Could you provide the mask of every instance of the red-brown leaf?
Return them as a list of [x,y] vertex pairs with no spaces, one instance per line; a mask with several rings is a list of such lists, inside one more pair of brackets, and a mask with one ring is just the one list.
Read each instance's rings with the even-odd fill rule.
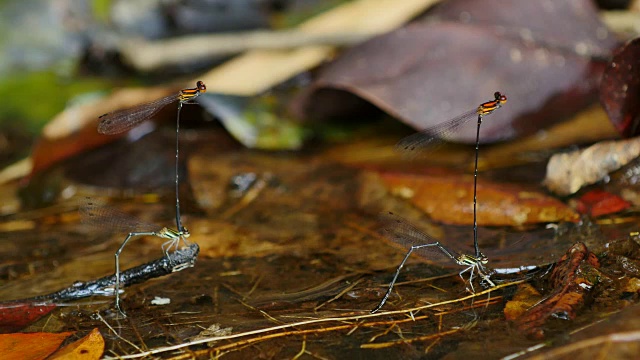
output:
[[46,315],[56,308],[56,304],[48,304],[44,305],[40,304],[22,303],[6,303],[4,304],[0,304],[0,332],[3,333],[17,331],[34,322]]
[[601,190],[598,189],[587,192],[578,199],[576,209],[579,213],[586,214],[592,217],[596,217],[615,213],[629,208],[631,204],[617,195]]
[[585,302],[586,297],[596,281],[593,271],[600,266],[596,256],[582,243],[577,243],[562,257],[554,269],[550,278],[551,294],[536,306],[532,308],[516,320],[517,329],[531,338],[542,339],[545,335],[544,325],[552,318],[557,318],[565,320],[572,320]]

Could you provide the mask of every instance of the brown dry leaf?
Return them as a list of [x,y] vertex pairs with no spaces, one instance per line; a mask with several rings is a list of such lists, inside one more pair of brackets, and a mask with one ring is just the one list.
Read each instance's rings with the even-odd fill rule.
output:
[[[387,172],[379,174],[391,193],[408,198],[416,206],[428,214],[434,220],[449,224],[466,225],[473,224],[473,177],[462,175],[439,176],[435,175],[419,175]],[[560,201],[537,191],[531,191],[512,184],[500,184],[479,180],[477,189],[478,197],[478,222],[484,226],[517,226],[525,224],[567,221],[577,221],[579,216],[570,208]]]
[[0,353],[3,359],[9,360],[13,359],[18,360],[38,360],[46,358],[50,354],[57,350],[60,345],[68,336],[73,334],[73,332],[64,332],[62,333],[27,333],[5,334],[0,334]]
[[97,328],[95,328],[86,336],[73,343],[66,346],[55,353],[47,359],[54,360],[79,360],[100,359],[104,351],[105,343],[103,338]]
[[627,140],[600,142],[585,149],[553,155],[547,165],[547,171],[544,183],[549,190],[559,195],[567,196],[574,193],[584,186],[593,184],[603,179],[611,172],[620,168],[640,155],[640,137]]
[[595,269],[599,267],[599,263],[595,254],[591,253],[583,243],[577,243],[562,257],[552,272],[550,279],[550,285],[553,289],[551,294],[516,320],[517,328],[529,337],[540,339],[544,337],[546,331],[543,327],[551,317],[566,320],[573,320],[585,302],[587,296],[596,282],[598,276]]
[[524,313],[538,302],[541,295],[530,283],[524,283],[519,285],[516,293],[512,299],[507,302],[503,311],[505,315],[506,320],[513,321]]

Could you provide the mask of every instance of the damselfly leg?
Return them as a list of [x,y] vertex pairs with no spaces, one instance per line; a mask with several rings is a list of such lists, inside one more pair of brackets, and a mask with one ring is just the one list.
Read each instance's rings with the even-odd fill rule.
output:
[[438,256],[444,256],[450,259],[452,263],[466,267],[458,275],[465,281],[463,274],[469,272],[469,277],[468,281],[471,293],[475,291],[472,283],[475,277],[479,277],[487,286],[494,287],[494,283],[490,278],[491,270],[486,267],[488,260],[482,253],[477,257],[471,255],[461,254],[446,247],[433,237],[423,232],[398,215],[390,213],[380,214],[380,221],[382,225],[380,231],[385,237],[401,246],[409,249],[396,271],[392,280],[384,296],[380,302],[370,313],[374,313],[381,309],[388,299],[391,293],[401,271],[411,254],[416,253],[420,256],[426,259],[432,258]]

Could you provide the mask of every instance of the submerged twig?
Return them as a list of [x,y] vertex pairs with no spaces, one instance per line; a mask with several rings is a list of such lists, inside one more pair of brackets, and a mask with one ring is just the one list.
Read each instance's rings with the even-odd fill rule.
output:
[[[128,286],[173,273],[194,266],[199,250],[199,246],[194,243],[189,246],[178,250],[169,254],[161,258],[124,271],[120,275],[120,287]],[[58,302],[74,300],[96,295],[113,295],[116,279],[115,275],[110,275],[96,280],[85,282],[75,282],[72,286],[53,293],[16,301],[24,302],[27,301],[37,301]]]

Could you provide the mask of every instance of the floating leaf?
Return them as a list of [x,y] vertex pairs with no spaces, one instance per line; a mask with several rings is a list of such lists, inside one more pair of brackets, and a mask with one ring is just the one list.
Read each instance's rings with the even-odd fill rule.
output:
[[549,319],[554,318],[565,320],[571,320],[575,318],[578,310],[585,304],[585,298],[597,281],[597,273],[595,269],[599,267],[599,263],[595,254],[591,253],[583,243],[577,243],[562,257],[552,272],[550,279],[550,285],[554,290],[544,300],[516,320],[516,324],[519,330],[532,338],[541,339],[545,334],[543,327]]
[[5,334],[0,335],[0,353],[3,359],[37,360],[44,359],[52,353],[57,350],[60,344],[70,335],[74,332],[64,332],[62,333],[27,333]]
[[96,359],[100,359],[104,351],[105,342],[100,332],[97,328],[94,328],[88,335],[82,338],[77,341],[66,346],[55,353],[51,357],[47,358],[51,360],[64,359],[76,359],[81,360]]
[[[477,191],[478,204],[477,211],[478,223],[484,226],[517,226],[525,224],[565,221],[578,221],[578,215],[570,208],[560,201],[537,191],[531,191],[515,185],[494,183],[479,179]],[[410,199],[413,204],[422,210],[435,220],[449,224],[469,225],[473,224],[473,176],[446,176],[420,175],[396,173],[382,173],[381,177],[391,192]]]

